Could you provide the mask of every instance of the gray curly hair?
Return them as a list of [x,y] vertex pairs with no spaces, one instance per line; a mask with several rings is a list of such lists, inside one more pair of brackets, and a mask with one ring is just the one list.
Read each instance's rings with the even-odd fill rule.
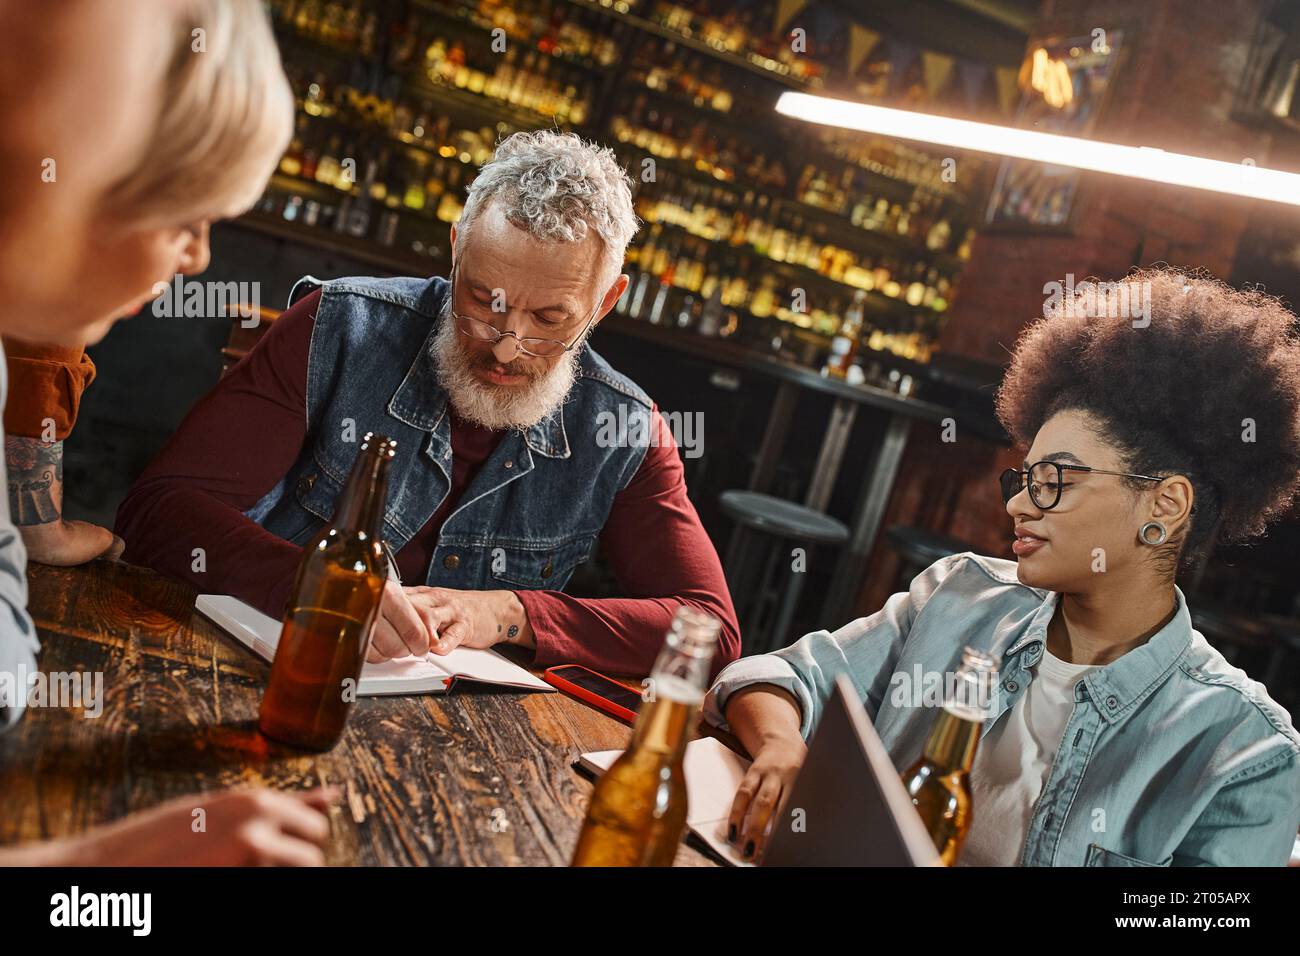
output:
[[610,149],[585,141],[575,134],[545,130],[515,133],[500,142],[491,161],[485,164],[472,182],[457,231],[460,246],[475,221],[494,199],[500,199],[506,220],[540,240],[563,242],[579,242],[593,230],[602,241],[605,273],[612,276],[621,268],[627,245],[640,224],[633,210],[630,180]]

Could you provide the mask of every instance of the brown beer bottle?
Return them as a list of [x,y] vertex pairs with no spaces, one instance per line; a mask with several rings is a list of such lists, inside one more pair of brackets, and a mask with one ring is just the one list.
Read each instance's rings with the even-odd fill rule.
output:
[[597,781],[573,857],[573,866],[671,866],[686,825],[687,796],[683,757],[707,685],[710,666],[718,640],[720,623],[709,615],[689,607],[679,607],[652,672],[647,698],[640,707],[630,746]]
[[331,521],[306,545],[286,611],[267,689],[261,703],[259,729],[269,738],[306,749],[329,750],[341,736],[355,691],[388,574],[387,557],[380,538],[390,463],[395,453],[395,443],[386,437],[367,432]]
[[964,650],[952,694],[946,701],[924,747],[922,755],[901,777],[945,865],[954,865],[972,821],[972,797],[969,777],[984,720],[991,716],[992,696],[997,683],[997,663],[987,654],[968,646]]

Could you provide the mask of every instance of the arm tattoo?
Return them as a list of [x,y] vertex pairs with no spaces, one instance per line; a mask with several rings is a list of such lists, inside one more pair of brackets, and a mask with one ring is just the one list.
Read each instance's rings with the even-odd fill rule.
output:
[[5,436],[5,461],[7,472],[9,502],[12,519],[17,526],[29,526],[50,523],[61,519],[63,495],[63,441],[48,443],[36,439],[12,436]]

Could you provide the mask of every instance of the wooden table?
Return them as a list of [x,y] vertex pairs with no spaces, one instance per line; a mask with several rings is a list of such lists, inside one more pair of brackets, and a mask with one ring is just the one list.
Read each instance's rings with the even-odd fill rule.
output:
[[[103,713],[89,720],[73,709],[29,708],[21,725],[0,738],[0,844],[67,835],[186,793],[250,783],[291,790],[332,782],[345,792],[331,813],[334,835],[326,857],[332,865],[568,865],[592,787],[571,765],[581,752],[626,747],[631,731],[625,725],[562,695],[460,690],[448,696],[361,698],[353,708],[344,737],[329,754],[309,755],[272,744],[257,734],[255,717],[270,668],[193,609],[194,590],[146,569],[118,563],[99,562],[73,570],[34,565],[29,569],[30,611],[40,631],[42,672],[102,671]],[[708,857],[683,843],[676,865],[712,865]]]

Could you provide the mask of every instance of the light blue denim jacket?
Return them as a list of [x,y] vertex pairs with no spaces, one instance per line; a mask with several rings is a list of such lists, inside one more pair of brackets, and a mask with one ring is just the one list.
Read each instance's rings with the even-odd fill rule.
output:
[[[1019,863],[1028,866],[1286,865],[1300,822],[1300,739],[1287,712],[1269,697],[1263,686],[1230,664],[1193,629],[1184,596],[1178,591],[1176,616],[1146,643],[1084,676],[1075,687],[1075,703],[1059,749],[1031,816]],[[914,696],[919,677],[935,686],[958,667],[963,644],[990,651],[999,662],[1000,682],[983,734],[1026,692],[1059,596],[1018,583],[1015,563],[966,553],[942,559],[913,579],[909,591],[893,595],[879,612],[834,631],[815,631],[779,652],[740,659],[722,671],[704,701],[705,720],[726,730],[723,712],[728,696],[748,684],[771,683],[788,691],[801,703],[801,734],[810,737],[838,674],[851,678],[894,764],[902,769],[916,760],[937,715],[932,698]]]

